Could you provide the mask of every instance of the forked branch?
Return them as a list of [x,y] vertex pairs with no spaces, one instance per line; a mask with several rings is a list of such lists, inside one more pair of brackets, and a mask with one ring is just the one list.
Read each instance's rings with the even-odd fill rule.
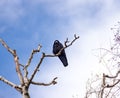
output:
[[[42,53],[42,56],[39,61],[35,68],[30,76],[30,78],[28,78],[28,68],[30,65],[34,56],[34,54],[40,52],[40,50],[42,46],[40,45],[38,45],[38,48],[33,50],[32,51],[30,56],[26,65],[21,65],[23,64],[19,63],[19,58],[17,54],[16,50],[11,49],[2,39],[0,39],[0,43],[6,48],[8,52],[12,54],[16,65],[16,71],[20,82],[20,86],[17,85],[1,76],[0,77],[0,81],[2,81],[12,87],[13,87],[22,94],[23,98],[30,98],[28,90],[29,90],[30,83],[31,84],[43,86],[48,86],[57,84],[57,80],[56,82],[57,77],[54,78],[51,82],[47,83],[42,83],[33,81],[33,79],[35,76],[40,67],[40,66],[42,63],[45,57],[55,57],[61,54],[62,50],[65,49],[73,44],[79,37],[79,36],[74,35],[74,38],[69,44],[68,37],[64,43],[64,47],[55,55],[53,54],[47,55],[44,53]],[[24,72],[21,71],[20,67],[22,67]]]
[[[61,54],[62,51],[67,48],[71,46],[76,40],[80,38],[78,35],[77,37],[75,33],[74,38],[71,42],[69,40],[68,42],[68,37],[64,43],[64,46],[57,54],[53,55],[55,54],[51,55],[45,54],[45,57],[55,57]],[[68,43],[69,43],[69,44],[68,45]]]
[[67,38],[64,44],[66,45],[58,52],[58,53],[54,55],[54,54],[47,55],[44,53],[42,53],[42,56],[38,64],[32,74],[29,81],[29,86],[31,82],[32,82],[35,75],[39,69],[39,68],[45,57],[55,57],[61,54],[62,50],[72,45],[79,37],[79,36],[74,35],[74,39],[72,40],[70,44],[67,45],[68,41],[68,40]]
[[40,50],[42,46],[39,44],[37,49],[33,49],[27,63],[24,67],[23,70],[24,68],[24,77],[27,82],[29,82],[28,80],[28,76],[27,78],[28,75],[28,71],[27,68],[28,68],[32,60],[35,53],[40,52]]

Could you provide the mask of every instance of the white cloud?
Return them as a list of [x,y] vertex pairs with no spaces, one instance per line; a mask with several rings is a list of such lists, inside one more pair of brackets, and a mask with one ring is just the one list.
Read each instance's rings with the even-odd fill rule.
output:
[[0,0],[0,14],[1,12],[0,17],[1,22],[3,20],[8,22],[10,22],[8,21],[13,22],[17,20],[22,16],[24,12],[21,5],[22,3],[22,1],[20,0]]
[[[99,67],[97,59],[92,53],[92,50],[101,47],[108,47],[109,39],[112,35],[110,29],[120,19],[119,9],[114,0],[100,0],[102,1],[94,0],[65,0],[60,1],[50,0],[35,0],[33,1],[29,1],[30,6],[39,6],[39,4],[44,4],[44,8],[47,12],[48,13],[54,16],[54,15],[61,18],[68,18],[69,24],[62,30],[60,31],[65,31],[70,32],[68,35],[69,38],[73,37],[73,33],[70,33],[72,32],[77,33],[80,37],[80,39],[73,44],[70,48],[66,50],[69,62],[69,66],[66,68],[64,68],[58,59],[49,59],[54,61],[54,66],[52,61],[48,65],[48,66],[52,66],[51,69],[43,69],[47,67],[45,67],[40,70],[44,70],[42,74],[40,74],[39,79],[37,78],[36,80],[42,79],[46,81],[50,81],[54,76],[58,76],[58,83],[56,86],[44,87],[32,87],[31,91],[32,95],[32,97],[39,98],[41,96],[45,98],[51,97],[52,98],[72,98],[73,94],[79,93],[80,98],[84,97],[85,83],[85,82],[93,71],[97,73],[99,71]],[[2,14],[1,18],[5,19],[14,20],[19,19],[24,12],[20,0],[16,1],[17,0],[10,1],[12,0],[1,0],[0,5],[0,9],[5,9],[0,11]],[[38,36],[40,35],[36,32],[35,39],[39,39]]]
[[[112,31],[110,31],[110,28],[119,21],[120,17],[119,10],[116,6],[115,2],[107,0],[108,1],[102,1],[100,2],[102,6],[101,7],[98,11],[94,18],[89,16],[90,15],[83,17],[79,17],[80,14],[82,14],[84,13],[80,11],[86,11],[87,14],[91,9],[86,8],[79,11],[79,7],[81,4],[80,2],[80,5],[77,1],[73,3],[71,2],[63,2],[55,6],[53,6],[47,11],[53,11],[53,13],[61,17],[61,15],[64,16],[66,15],[68,18],[71,17],[69,21],[70,21],[69,25],[66,31],[71,32],[79,32],[80,37],[79,41],[75,43],[75,45],[67,50],[68,57],[69,61],[69,67],[64,69],[65,68],[60,68],[61,72],[59,72],[60,80],[57,82],[61,84],[58,84],[54,89],[54,87],[45,92],[47,92],[47,94],[53,98],[59,98],[63,97],[68,98],[72,98],[72,95],[79,92],[81,98],[85,97],[84,96],[85,87],[86,83],[85,83],[90,75],[90,73],[97,73],[101,72],[99,69],[100,67],[98,63],[98,58],[94,57],[95,56],[91,53],[94,52],[91,50],[101,47],[109,47],[109,41],[111,40],[110,38],[112,34]],[[81,6],[85,6],[88,4],[93,2],[88,1],[90,2],[85,1],[87,2],[82,3],[83,5]],[[73,36],[71,33],[68,33],[68,37]],[[97,1],[94,0],[93,3],[95,2],[96,5]],[[45,98],[49,97],[47,96],[45,96]],[[93,10],[94,8],[94,4],[93,6]],[[53,71],[55,70],[54,68]],[[62,5],[63,3],[63,7]]]

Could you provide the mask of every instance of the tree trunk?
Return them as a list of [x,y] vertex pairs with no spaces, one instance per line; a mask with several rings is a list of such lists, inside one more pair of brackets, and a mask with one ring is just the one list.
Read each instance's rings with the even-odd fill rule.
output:
[[24,86],[22,90],[22,94],[23,98],[30,98],[28,90],[28,87]]

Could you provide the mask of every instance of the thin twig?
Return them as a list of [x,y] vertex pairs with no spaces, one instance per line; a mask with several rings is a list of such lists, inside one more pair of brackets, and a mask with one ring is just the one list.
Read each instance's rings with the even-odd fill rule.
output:
[[45,57],[55,57],[60,55],[63,50],[69,47],[78,39],[79,39],[79,36],[74,35],[74,39],[70,42],[72,43],[66,44],[69,42],[67,37],[66,41],[64,43],[65,46],[56,54],[54,55],[49,54],[51,55],[47,54],[49,55],[45,54]]
[[31,81],[32,84],[37,85],[44,86],[48,86],[57,84],[57,80],[56,82],[57,77],[56,77],[49,83],[43,83]]
[[119,83],[120,83],[120,78],[118,81],[113,84],[109,85],[109,83],[106,87],[106,88],[110,88],[113,87]]
[[14,51],[1,39],[0,38],[0,43],[13,55],[14,55]]
[[113,76],[105,75],[104,77],[110,78],[114,78],[118,77],[119,73],[120,75],[120,70],[115,74],[117,75]]

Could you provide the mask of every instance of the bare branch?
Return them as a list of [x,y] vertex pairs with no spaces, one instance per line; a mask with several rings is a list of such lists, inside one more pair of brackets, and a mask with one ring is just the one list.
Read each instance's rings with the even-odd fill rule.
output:
[[[33,72],[33,73],[30,78],[29,83],[30,86],[30,81],[31,83],[35,75],[39,69],[40,66],[42,62],[45,57],[55,57],[61,54],[62,50],[72,45],[79,37],[79,36],[74,35],[74,39],[72,40],[70,44],[67,45],[67,43],[57,54],[53,55],[47,55],[44,53],[43,53],[39,63],[38,64]],[[65,42],[65,43],[68,42],[68,38]]]
[[109,83],[106,87],[106,88],[110,88],[113,87],[119,83],[120,83],[120,80],[119,80],[113,84],[109,85]]
[[75,33],[74,38],[71,42],[70,44],[67,45],[67,43],[69,43],[68,39],[68,37],[64,43],[65,46],[56,54],[54,55],[45,55],[45,57],[55,57],[60,55],[62,51],[70,46],[78,39],[79,39],[79,36],[75,36],[77,35]]
[[30,64],[33,58],[33,55],[38,52],[40,52],[40,50],[42,46],[39,44],[38,47],[38,49],[33,50],[35,49],[33,49],[31,54],[25,67],[28,67]]
[[119,73],[120,75],[120,69],[116,74],[115,76],[111,76],[105,75],[104,77],[110,78],[114,78],[118,77]]
[[[106,84],[105,82],[106,78],[110,78],[108,79],[114,78],[114,79],[118,77],[119,72],[120,74],[120,69],[116,74],[115,76],[109,76],[104,74],[103,76],[104,84]],[[120,79],[118,79],[117,82],[114,83],[110,85],[111,84],[108,84],[104,87],[106,88],[110,88],[113,87],[119,83],[120,81]]]
[[57,77],[56,77],[49,83],[43,83],[31,81],[31,83],[35,85],[48,86],[57,84],[57,80],[56,82]]
[[[17,54],[16,50],[12,50],[1,38],[0,41],[0,42],[8,51],[9,52],[13,55],[16,67],[16,71],[20,82],[20,86],[17,85],[13,83],[1,76],[0,75],[0,80],[9,85],[12,87],[13,87],[23,95],[23,98],[30,98],[28,90],[29,90],[30,83],[31,84],[44,86],[48,86],[57,84],[57,80],[56,82],[57,77],[54,78],[51,82],[47,83],[34,82],[33,79],[34,78],[36,74],[39,69],[39,68],[43,61],[45,57],[55,57],[61,54],[62,50],[72,45],[79,37],[78,35],[78,38],[75,34],[74,37],[74,38],[71,42],[70,44],[67,37],[66,41],[64,43],[64,47],[57,53],[59,54],[53,55],[47,55],[44,53],[42,53],[42,56],[39,61],[37,65],[33,71],[33,72],[28,80],[28,69],[27,69],[30,65],[32,61],[34,54],[40,52],[40,50],[42,46],[40,45],[38,45],[38,48],[34,50],[32,50],[32,51],[29,58],[27,64],[25,65],[21,65],[23,64],[19,63],[19,58]],[[24,73],[22,74],[20,67],[22,67],[24,72]],[[24,75],[23,77],[23,74],[25,74]]]
[[99,48],[95,50],[105,50],[106,52],[111,54],[115,56],[119,56],[119,54],[116,54],[110,50],[103,48]]
[[[115,80],[118,76],[118,75],[120,72],[120,71],[118,71],[115,76],[111,76],[103,74],[102,82],[103,80],[102,85],[102,90],[100,92],[101,96],[100,94],[100,98],[103,98],[103,95],[105,95],[105,90],[106,88],[110,88],[111,89],[107,92],[106,97],[107,98],[111,92],[111,91],[115,86],[116,85],[119,83],[120,83],[120,79],[119,78],[116,82]],[[109,79],[109,82],[112,78],[114,83],[112,84],[108,84],[107,79]]]
[[[13,55],[16,66],[16,70],[18,77],[20,81],[20,87],[13,83],[2,77],[0,77],[0,80],[9,85],[12,87],[13,87],[18,91],[21,93],[25,93],[23,91],[23,87],[25,87],[24,84],[25,86],[24,81],[24,79],[20,69],[21,64],[19,64],[19,59],[17,55],[16,50],[12,50],[2,39],[0,39],[0,43],[2,43],[2,44],[8,51],[9,52]],[[26,89],[26,91],[27,91],[27,90]],[[27,97],[26,96],[26,98],[27,98]],[[28,96],[28,98],[29,98],[29,97]]]
[[1,76],[0,75],[0,80],[12,87],[16,89],[17,91],[21,92],[22,88],[13,83]]
[[0,38],[0,43],[13,55],[14,55],[14,51],[1,39]]
[[72,40],[70,44],[67,45],[68,41],[69,43],[68,39],[68,37],[64,43],[65,46],[56,54],[55,53],[56,56],[60,55],[63,50],[70,46],[78,39],[79,39],[79,36],[74,35],[74,39]]
[[71,42],[71,43],[67,45],[68,41],[69,42],[67,38],[65,42],[64,45],[65,43],[65,47],[69,47],[70,46],[78,39],[79,39],[79,36],[76,36],[76,34],[74,34],[74,38]]
[[21,85],[25,84],[24,83],[23,75],[22,74],[20,68],[19,59],[15,50],[14,51],[14,59],[16,66],[16,71],[18,75]]
[[23,77],[20,69],[19,59],[17,55],[16,50],[12,50],[1,38],[0,41],[5,48],[13,55],[16,66],[16,71],[20,80],[21,85],[25,84],[24,83]]
[[45,53],[43,53],[41,58],[38,64],[32,74],[29,81],[28,85],[30,85],[30,84],[38,70],[39,70],[39,68],[45,56]]
[[[102,55],[102,59],[104,59],[105,64],[109,65],[109,67],[107,67],[107,69],[110,73],[110,75],[103,73],[103,76],[99,75],[100,81],[98,83],[100,84],[96,85],[97,83],[97,81],[95,85],[92,83],[88,84],[88,88],[87,86],[88,92],[85,94],[89,94],[88,93],[93,91],[95,94],[96,96],[98,93],[95,92],[99,90],[99,95],[100,96],[95,98],[118,98],[120,95],[120,69],[119,70],[120,66],[120,61],[119,63],[120,59],[120,21],[119,24],[114,27],[116,28],[112,28],[114,35],[114,42],[112,46],[110,46],[110,49],[103,48],[99,48],[99,50],[101,50],[105,53]],[[91,92],[90,94],[90,98],[91,98],[93,94]],[[116,72],[115,75],[114,74],[113,76],[114,72]],[[88,98],[89,98],[89,96],[85,97]],[[91,86],[92,84],[92,88]]]
[[33,58],[33,55],[38,52],[40,52],[40,50],[42,46],[39,44],[37,49],[33,49],[31,54],[29,58],[27,63],[24,68],[24,77],[26,81],[28,81],[27,74],[28,76],[28,72],[27,69],[31,62]]

